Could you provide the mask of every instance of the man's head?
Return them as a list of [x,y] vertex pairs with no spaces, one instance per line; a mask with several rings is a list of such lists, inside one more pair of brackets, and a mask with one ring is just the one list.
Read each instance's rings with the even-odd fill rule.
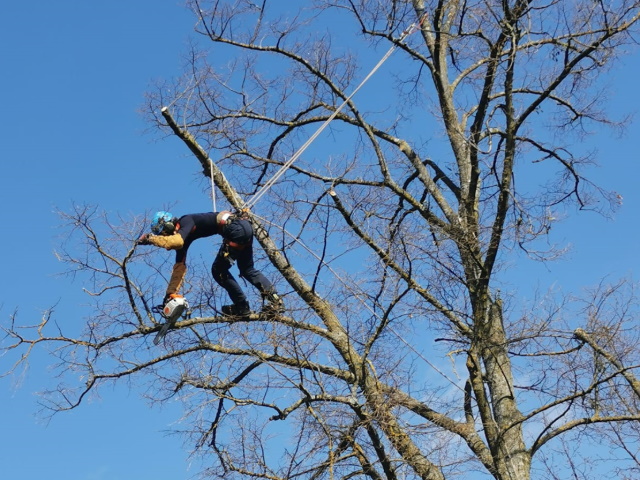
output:
[[154,216],[151,223],[151,229],[154,234],[159,235],[172,235],[175,231],[175,224],[174,217],[171,213],[164,211],[158,211]]

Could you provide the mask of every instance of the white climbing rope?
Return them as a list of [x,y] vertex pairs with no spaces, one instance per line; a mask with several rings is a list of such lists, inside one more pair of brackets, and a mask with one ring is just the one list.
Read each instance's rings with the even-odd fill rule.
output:
[[211,191],[212,199],[213,212],[217,212],[216,199],[215,189],[214,174],[213,162],[209,157],[210,167]]
[[[288,161],[284,163],[278,171],[258,190],[254,196],[245,203],[242,208],[244,210],[252,208],[260,199],[265,194],[302,154],[350,101],[353,97],[377,71],[391,55],[397,47],[396,42],[387,52],[349,96],[343,102],[318,129],[294,154]],[[423,21],[426,17],[426,12],[414,23],[405,30],[398,41],[398,43],[402,41],[409,35],[416,31],[421,26]]]

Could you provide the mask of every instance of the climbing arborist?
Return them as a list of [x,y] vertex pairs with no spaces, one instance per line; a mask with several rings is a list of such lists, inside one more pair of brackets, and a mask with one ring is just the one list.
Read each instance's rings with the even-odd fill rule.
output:
[[211,267],[212,275],[216,282],[226,290],[233,303],[222,307],[222,314],[244,316],[251,313],[250,306],[242,289],[229,270],[235,261],[237,263],[240,275],[258,289],[266,303],[263,309],[269,312],[282,312],[284,303],[268,279],[254,267],[252,243],[253,239],[253,229],[250,221],[229,211],[188,214],[177,218],[167,211],[159,211],[154,216],[151,223],[152,234],[143,234],[138,240],[138,244],[158,246],[170,250],[176,250],[176,259],[163,303],[169,300],[171,295],[179,291],[186,274],[186,260],[188,248],[194,240],[220,234],[223,238],[223,243]]

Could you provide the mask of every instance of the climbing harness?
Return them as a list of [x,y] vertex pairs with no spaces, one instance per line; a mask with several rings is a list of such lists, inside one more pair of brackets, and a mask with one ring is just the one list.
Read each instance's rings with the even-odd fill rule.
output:
[[331,122],[350,101],[353,97],[377,71],[391,55],[397,47],[400,42],[420,28],[427,16],[426,12],[421,14],[417,21],[404,30],[399,39],[398,42],[394,43],[388,51],[356,88],[317,130],[294,154],[288,161],[284,163],[281,167],[254,195],[254,196],[243,205],[242,210],[250,210],[260,199],[292,165]]

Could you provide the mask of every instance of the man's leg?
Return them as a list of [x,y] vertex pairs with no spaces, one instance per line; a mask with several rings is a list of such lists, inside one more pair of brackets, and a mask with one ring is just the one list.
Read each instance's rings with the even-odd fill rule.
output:
[[245,295],[242,289],[234,277],[229,271],[235,260],[234,250],[224,244],[220,249],[212,265],[211,271],[214,279],[218,284],[226,290],[233,303],[233,307],[227,308],[223,307],[223,312],[227,313],[246,314],[250,313],[250,308]]
[[250,282],[254,287],[258,289],[264,299],[268,302],[269,306],[278,311],[282,310],[284,306],[282,300],[276,292],[271,282],[258,270],[254,266],[252,246],[253,245],[249,244],[241,250],[237,251],[237,259],[240,276]]

